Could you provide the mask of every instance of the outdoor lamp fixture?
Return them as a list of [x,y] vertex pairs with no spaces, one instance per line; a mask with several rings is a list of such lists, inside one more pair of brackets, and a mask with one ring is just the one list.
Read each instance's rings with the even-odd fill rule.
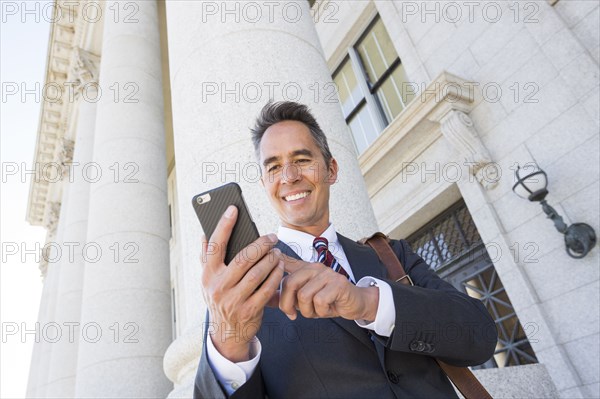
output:
[[584,223],[575,223],[569,226],[565,224],[562,217],[546,202],[545,198],[548,193],[547,186],[547,174],[536,166],[534,167],[528,167],[529,171],[525,172],[518,165],[515,175],[516,182],[512,189],[519,196],[541,204],[543,210],[549,218],[553,221],[555,226],[558,231],[564,234],[566,249],[569,256],[579,259],[587,255],[596,243],[596,235],[592,227]]

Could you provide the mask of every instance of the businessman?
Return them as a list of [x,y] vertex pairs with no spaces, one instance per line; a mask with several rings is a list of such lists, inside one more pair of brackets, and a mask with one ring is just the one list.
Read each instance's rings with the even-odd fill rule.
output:
[[493,353],[497,339],[495,324],[481,302],[459,292],[438,277],[404,240],[392,240],[390,244],[416,286],[406,286],[387,278],[386,269],[374,251],[337,233],[330,218],[329,205],[330,186],[337,181],[338,166],[329,149],[326,137],[307,107],[293,102],[268,103],[261,112],[252,131],[252,139],[262,172],[261,181],[272,206],[280,218],[279,233],[260,237],[253,245],[253,257],[241,253],[228,265],[224,264],[224,251],[237,216],[235,207],[228,208],[211,238],[203,238],[202,283],[208,311],[202,354],[194,388],[194,398],[253,398],[328,397],[343,398],[456,397],[454,390],[434,358],[459,366],[477,365],[486,361]]

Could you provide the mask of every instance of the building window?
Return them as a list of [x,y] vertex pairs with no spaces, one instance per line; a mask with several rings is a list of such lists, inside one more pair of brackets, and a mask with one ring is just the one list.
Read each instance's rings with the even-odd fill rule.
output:
[[365,151],[387,125],[398,115],[413,98],[412,90],[406,90],[408,80],[404,68],[381,19],[378,15],[357,42],[349,51],[347,56],[333,74],[333,79],[337,86],[343,113],[347,123],[351,130],[358,154]]
[[493,358],[484,364],[473,368],[490,368],[537,363],[537,358],[514,309],[507,293],[498,275],[468,210],[462,199],[445,211],[407,239],[413,250],[425,260],[438,275],[459,290],[481,300],[496,322],[499,338]]

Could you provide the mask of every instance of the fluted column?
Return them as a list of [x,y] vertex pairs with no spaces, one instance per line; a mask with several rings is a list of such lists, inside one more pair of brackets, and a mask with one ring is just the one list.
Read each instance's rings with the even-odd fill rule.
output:
[[[63,248],[73,248],[70,252],[63,257],[59,279],[55,318],[55,322],[63,327],[63,336],[54,346],[50,363],[48,383],[46,397],[74,398],[78,348],[81,331],[80,325],[82,290],[85,263],[83,249],[86,245],[87,226],[89,202],[90,181],[83,172],[84,167],[92,162],[94,133],[96,117],[96,101],[98,93],[96,86],[97,72],[90,66],[92,59],[80,60],[75,65],[75,73],[79,78],[80,85],[78,89],[78,112],[75,145],[71,170],[69,194],[69,206],[66,213]],[[80,59],[93,57],[82,50],[76,50]],[[83,96],[84,86],[86,91]]]
[[69,200],[69,185],[62,180],[59,184],[63,184],[61,191],[61,201],[51,204],[51,213],[54,220],[50,222],[48,238],[42,255],[48,260],[45,275],[37,326],[39,341],[35,345],[39,354],[34,366],[35,372],[30,373],[30,380],[27,392],[32,391],[31,397],[40,398],[46,397],[48,379],[50,375],[50,364],[53,351],[56,344],[54,332],[57,330],[49,325],[54,322],[55,318],[61,265],[64,253],[61,245],[64,235],[66,216]]
[[[100,85],[103,94],[98,104],[94,139],[93,160],[103,173],[99,181],[91,182],[87,237],[88,244],[101,248],[100,256],[86,260],[82,298],[81,323],[75,398],[148,398],[165,397],[172,387],[162,372],[162,357],[171,340],[171,321],[169,275],[169,220],[167,198],[167,175],[158,16],[156,0],[128,1],[128,13],[124,12],[122,1],[107,1],[105,6]],[[120,17],[116,19],[114,10],[121,10]]]
[[44,327],[53,320],[56,301],[57,284],[59,268],[57,264],[48,264],[44,285],[42,292],[41,301],[36,329],[40,332],[36,334],[40,340],[34,344],[32,362],[30,370],[27,392],[27,398],[45,398],[46,386],[49,374],[49,366],[52,353],[52,349],[53,343],[46,340],[42,332]]
[[40,331],[37,335],[38,340],[34,342],[26,392],[26,398],[37,398],[44,397],[45,388],[44,386],[48,373],[47,368],[51,354],[51,344],[45,341],[41,335],[41,328],[49,321],[54,308],[52,299],[56,286],[54,283],[57,277],[57,267],[47,265],[45,273],[39,309],[36,328]]
[[260,232],[265,234],[276,230],[277,219],[258,180],[259,170],[254,158],[249,129],[262,106],[272,97],[276,100],[295,100],[309,105],[329,139],[331,148],[340,165],[339,182],[332,187],[331,218],[340,232],[356,239],[371,233],[377,228],[348,129],[341,112],[319,40],[310,13],[307,1],[254,3],[246,2],[167,1],[167,9],[170,65],[179,217],[176,222],[181,246],[180,287],[186,305],[179,319],[182,333],[170,347],[165,357],[165,371],[176,387],[169,397],[189,397],[201,349],[202,327],[205,309],[200,290],[200,226],[191,206],[192,195],[232,180],[239,182]]
[[[32,350],[32,353],[29,370],[25,398],[37,398],[37,377],[39,373],[39,366],[41,355],[41,350],[40,343],[34,342]],[[38,319],[39,321],[39,316],[45,308],[44,298],[47,297],[47,288],[45,283],[42,288],[42,293],[39,307],[38,312]]]

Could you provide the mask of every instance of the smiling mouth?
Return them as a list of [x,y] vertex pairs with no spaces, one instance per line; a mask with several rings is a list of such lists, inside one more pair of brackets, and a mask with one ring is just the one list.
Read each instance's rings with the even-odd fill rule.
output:
[[297,194],[290,195],[283,197],[284,200],[288,202],[298,200],[307,197],[312,192],[308,191],[304,191],[306,192],[295,193]]

